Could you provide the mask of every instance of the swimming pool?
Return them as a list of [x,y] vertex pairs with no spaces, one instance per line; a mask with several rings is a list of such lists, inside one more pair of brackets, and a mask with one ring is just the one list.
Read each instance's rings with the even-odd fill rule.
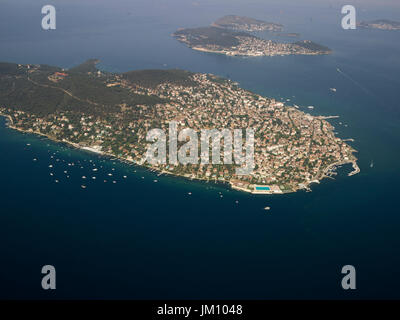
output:
[[271,190],[270,187],[256,187],[256,190],[259,191],[270,191]]

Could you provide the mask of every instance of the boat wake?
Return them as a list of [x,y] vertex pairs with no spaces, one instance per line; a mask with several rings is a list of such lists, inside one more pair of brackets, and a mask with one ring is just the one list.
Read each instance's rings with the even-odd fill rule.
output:
[[356,85],[366,93],[372,96],[375,96],[369,90],[364,87],[357,81],[347,74],[338,68],[337,67],[337,72],[341,74]]

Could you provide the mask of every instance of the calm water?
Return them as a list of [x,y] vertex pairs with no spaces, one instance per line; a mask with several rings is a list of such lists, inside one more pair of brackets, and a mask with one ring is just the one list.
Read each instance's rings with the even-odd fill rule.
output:
[[[53,1],[57,9],[57,31],[45,32],[40,29],[40,9],[45,2],[12,1],[6,0],[0,12],[0,61],[24,63],[44,63],[68,67],[93,57],[101,59],[100,68],[118,72],[146,68],[181,68],[229,77],[250,90],[303,106],[314,105],[314,111],[303,107],[303,111],[324,115],[340,115],[332,122],[341,138],[354,138],[361,169],[359,176],[347,177],[350,168],[344,166],[335,180],[325,180],[310,193],[303,192],[281,196],[255,196],[233,191],[222,185],[208,184],[157,175],[144,170],[63,146],[35,136],[19,133],[6,128],[4,119],[0,119],[0,201],[0,251],[2,265],[0,275],[0,298],[322,298],[399,298],[400,224],[398,189],[400,178],[399,148],[400,136],[399,75],[400,33],[365,30],[345,31],[340,28],[340,6],[324,4],[289,5],[290,1],[254,1],[246,5],[230,2],[113,1],[112,5],[104,1]],[[169,35],[179,27],[207,25],[223,14],[240,13],[285,24],[288,32],[300,32],[303,38],[323,43],[334,50],[334,55],[315,57],[234,58],[195,52],[176,42]],[[400,18],[399,8],[365,7],[359,9],[359,18]],[[357,291],[345,292],[340,287],[342,265],[353,264],[357,270]],[[55,265],[57,272],[57,291],[46,292],[41,289],[41,267],[46,264]],[[337,88],[336,94],[330,91],[331,86]],[[81,189],[82,181],[89,187]],[[270,205],[271,211],[262,210]]]

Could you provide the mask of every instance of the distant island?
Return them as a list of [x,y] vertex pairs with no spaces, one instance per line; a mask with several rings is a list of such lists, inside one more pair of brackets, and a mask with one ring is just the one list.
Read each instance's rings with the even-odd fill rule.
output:
[[[293,43],[280,43],[275,41],[262,39],[247,32],[264,30],[273,31],[280,31],[284,27],[281,25],[255,20],[251,18],[235,16],[227,16],[217,20],[209,27],[189,28],[178,29],[173,35],[177,40],[185,44],[194,50],[213,53],[224,54],[230,56],[248,56],[252,57],[261,56],[310,55],[317,55],[330,54],[332,51],[328,47],[320,45],[309,40],[298,41]],[[298,36],[292,33],[291,36]]]
[[[0,114],[8,118],[8,125],[13,129],[45,136],[56,141],[146,167],[157,172],[193,179],[228,183],[234,189],[257,194],[286,193],[308,188],[311,183],[318,182],[325,177],[331,175],[336,166],[348,163],[353,164],[354,170],[350,175],[360,172],[353,148],[335,135],[333,126],[323,117],[312,116],[276,100],[262,96],[240,88],[237,83],[210,74],[194,73],[182,70],[137,70],[119,74],[101,71],[96,68],[97,60],[93,59],[71,69],[43,65],[0,63]],[[204,165],[161,164],[153,165],[145,161],[145,154],[149,144],[146,140],[148,131],[157,127],[167,131],[170,121],[178,122],[179,130],[192,127],[197,133],[204,129],[234,128],[238,129],[253,128],[255,132],[254,153],[255,168],[252,173],[245,175],[236,175],[237,164]]]
[[358,23],[358,26],[362,28],[376,29],[385,30],[400,30],[400,22],[381,19],[382,20],[377,20],[366,22],[365,21]]
[[260,31],[268,31],[279,32],[283,30],[283,25],[264,21],[242,16],[231,15],[227,15],[215,21],[212,26],[241,31],[251,32]]

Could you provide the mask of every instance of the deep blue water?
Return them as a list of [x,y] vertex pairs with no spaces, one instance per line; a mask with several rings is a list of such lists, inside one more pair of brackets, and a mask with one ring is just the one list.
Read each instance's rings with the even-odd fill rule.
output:
[[[222,185],[208,184],[154,174],[145,170],[54,143],[45,139],[6,128],[4,119],[0,119],[0,253],[1,257],[0,298],[253,298],[257,299],[304,298],[399,298],[400,224],[398,189],[400,178],[400,136],[399,75],[400,33],[369,30],[344,31],[340,27],[340,6],[334,3],[279,1],[198,1],[59,1],[6,1],[0,5],[0,61],[23,63],[43,63],[68,67],[90,58],[100,58],[102,69],[119,72],[145,68],[181,68],[199,72],[209,72],[231,78],[250,90],[305,106],[314,105],[314,111],[303,107],[304,111],[324,115],[340,115],[339,119],[332,120],[340,137],[354,139],[362,173],[348,178],[349,166],[342,167],[336,180],[325,180],[310,193],[303,192],[280,196],[256,196],[233,191]],[[221,15],[242,14],[286,24],[288,32],[300,32],[303,39],[310,39],[331,47],[335,52],[329,56],[307,57],[235,58],[195,52],[176,42],[169,35],[179,27],[207,25]],[[358,15],[362,19],[388,18],[400,20],[400,7],[359,5]],[[45,32],[40,27],[42,5],[53,3],[57,9],[57,31]],[[48,293],[41,289],[41,267],[46,264],[55,265],[57,272],[57,290]],[[355,265],[357,272],[357,290],[348,292],[341,289],[341,267],[348,264]],[[81,189],[84,175],[88,189]],[[337,88],[336,94],[330,91],[331,86]],[[337,67],[346,74],[337,73]],[[262,210],[270,205],[271,211]]]

